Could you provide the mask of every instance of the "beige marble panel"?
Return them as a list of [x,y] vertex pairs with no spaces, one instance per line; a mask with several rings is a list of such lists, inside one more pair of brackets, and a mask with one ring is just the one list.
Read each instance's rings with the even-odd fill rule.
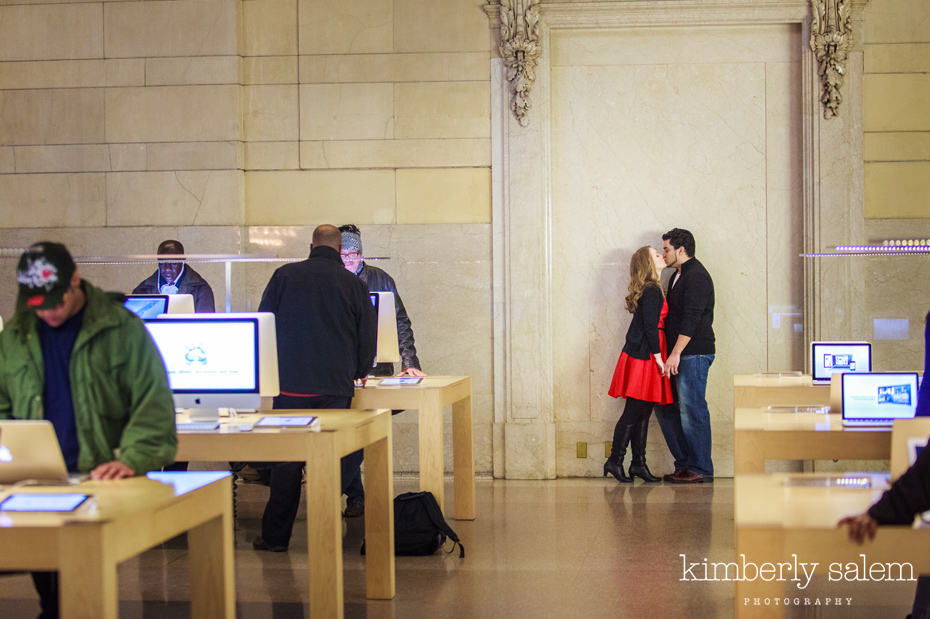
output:
[[299,169],[300,148],[298,142],[248,142],[244,144],[245,170],[294,170]]
[[930,107],[930,80],[926,74],[906,73],[902,74],[868,74],[864,76],[863,106],[864,110],[864,127],[866,131],[923,131],[930,130],[930,116],[926,112]]
[[866,73],[924,73],[930,71],[930,43],[907,43],[903,44],[873,44],[864,46],[864,65]]
[[105,197],[105,179],[103,174],[28,174],[0,175],[0,210],[4,215],[0,220],[0,228],[18,228],[96,226],[104,225],[106,220]]
[[890,132],[886,133],[866,132],[864,136],[864,158],[865,162],[882,161],[903,161],[930,160],[930,131],[925,132]]
[[384,139],[394,137],[394,85],[387,83],[365,84],[304,84],[300,86],[300,140],[374,139]]
[[300,142],[301,167],[312,169],[339,168],[403,168],[446,167],[490,167],[490,140],[482,138],[472,139],[432,139],[318,141]]
[[488,82],[438,82],[434,83],[400,83],[395,85],[395,125],[394,136],[398,138],[475,138],[490,137],[490,88]]
[[56,90],[22,90],[0,91],[0,139],[6,145],[72,144],[104,142],[104,98],[102,89],[60,89]]
[[930,4],[922,0],[884,0],[881,2],[869,3],[864,13],[864,36],[863,40],[867,43],[901,43],[924,42],[930,41]]
[[298,80],[298,58],[294,56],[272,56],[268,57],[254,57],[242,58],[241,67],[241,80],[243,84],[296,84]]
[[148,58],[145,62],[145,86],[175,85],[238,84],[239,58],[235,56],[208,56],[206,57],[167,58]]
[[364,53],[380,53],[394,51],[393,0],[355,0],[351,3],[340,0],[299,0],[298,8],[299,18],[299,54]]
[[77,145],[18,147],[14,149],[17,173],[70,172],[78,172],[109,171],[108,151],[106,145],[95,144],[93,145]]
[[5,174],[13,173],[15,169],[14,147],[0,147],[0,173]]
[[143,171],[147,169],[148,163],[147,144],[108,144],[107,147],[111,171]]
[[243,105],[243,129],[244,139],[251,141],[282,141],[291,140],[296,141],[299,137],[298,130],[299,114],[298,89],[297,85],[263,85],[242,87]]
[[620,37],[615,30],[590,31],[581,29],[560,31],[551,41],[551,66],[585,66],[655,64],[699,64],[725,62],[798,62],[807,45],[802,46],[800,28],[796,25],[785,24],[766,26],[715,26],[680,28],[646,28],[626,30]]
[[139,172],[111,173],[107,175],[107,225],[116,226],[153,225],[234,225],[241,222],[241,201],[243,177],[240,171],[179,171],[175,172]]
[[56,4],[29,6],[0,6],[0,60],[41,60],[99,58],[103,57],[102,34],[102,4],[96,3],[80,4]]
[[482,0],[447,0],[443,2],[436,2],[432,0],[394,0],[395,51],[402,52],[445,51],[485,51],[491,47],[491,39],[488,27],[488,18],[482,7],[487,3]]
[[248,56],[297,54],[297,0],[242,0],[242,21],[243,35],[239,53]]
[[[622,306],[628,279],[628,261],[635,248],[646,244],[659,245],[662,232],[676,226],[692,229],[697,239],[697,254],[714,278],[717,290],[739,290],[739,294],[718,294],[715,321],[718,357],[710,372],[708,390],[714,436],[714,455],[719,475],[732,471],[732,374],[737,367],[764,366],[767,317],[765,269],[765,251],[746,251],[746,247],[766,247],[766,66],[760,63],[739,63],[557,67],[552,70],[552,240],[553,334],[556,419],[570,428],[587,428],[580,436],[602,436],[619,415],[619,404],[605,395],[630,318]],[[563,457],[576,439],[559,434]],[[561,459],[558,469],[579,472],[578,464]],[[727,222],[739,221],[739,235]]]
[[886,218],[928,218],[926,196],[930,194],[930,161],[919,162],[878,162],[865,164],[865,217],[877,219]]
[[188,86],[106,89],[106,136],[108,142],[133,142],[148,141],[157,142],[203,140],[235,140],[239,138],[239,90],[237,86]]
[[394,171],[360,170],[353,171],[258,171],[245,173],[245,220],[248,225],[307,225],[347,219],[359,223],[394,223]]
[[930,131],[930,116],[926,113],[930,106],[930,79],[923,73],[882,74],[865,75],[864,80],[863,102],[864,116],[863,121],[866,131]]
[[145,64],[143,59],[116,59],[112,60],[77,60],[14,62],[0,62],[0,89],[78,88],[83,87],[116,86],[144,86],[145,72]]
[[490,170],[486,168],[439,168],[435,169],[397,169],[397,224],[447,223],[490,223]]
[[145,169],[150,171],[169,170],[225,170],[241,168],[240,142],[227,141],[229,142],[189,142],[155,143],[145,145],[147,158]]
[[105,4],[104,13],[105,50],[107,57],[196,56],[223,55],[238,54],[237,17],[238,3],[234,0],[199,0],[195,2],[166,0],[155,2],[113,2]]
[[381,82],[478,81],[489,79],[490,56],[488,52],[462,52],[458,53],[381,54],[325,55],[301,56],[300,79],[301,83]]

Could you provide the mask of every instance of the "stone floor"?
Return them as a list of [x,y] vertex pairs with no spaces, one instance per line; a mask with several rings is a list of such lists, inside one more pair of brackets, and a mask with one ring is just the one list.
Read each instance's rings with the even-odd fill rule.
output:
[[[369,601],[364,598],[364,560],[358,553],[363,534],[362,518],[349,520],[345,543],[345,617],[392,618],[421,617],[514,618],[732,617],[734,585],[721,582],[683,582],[682,553],[691,561],[730,561],[733,553],[733,480],[719,479],[713,485],[621,485],[609,479],[564,479],[555,481],[478,481],[478,520],[450,522],[466,546],[466,559],[458,559],[458,553],[396,558],[396,598],[391,601]],[[242,618],[299,619],[308,615],[306,529],[299,519],[289,553],[254,552],[249,542],[257,534],[266,488],[253,483],[240,487],[236,556],[238,616]],[[186,547],[181,538],[127,562],[120,569],[120,617],[169,619],[190,616]],[[905,617],[913,595],[914,583],[888,583],[840,588],[824,584],[819,589],[813,583],[806,593],[811,599],[840,596],[853,597],[853,606],[841,608],[794,608],[788,617]],[[39,607],[27,575],[0,576],[0,618],[35,617]],[[414,480],[396,479],[396,493],[416,489]]]

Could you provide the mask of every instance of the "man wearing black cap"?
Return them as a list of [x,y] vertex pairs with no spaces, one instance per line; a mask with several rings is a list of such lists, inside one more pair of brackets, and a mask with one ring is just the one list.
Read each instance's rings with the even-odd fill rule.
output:
[[[211,286],[198,272],[184,262],[159,259],[158,269],[150,276],[144,280],[133,290],[131,294],[191,294],[194,300],[195,312],[215,312],[214,296]],[[185,251],[183,244],[176,240],[165,240],[157,248],[157,255],[183,255]]]
[[[173,462],[177,444],[173,400],[161,358],[139,318],[122,307],[123,294],[104,292],[79,277],[75,263],[64,245],[44,241],[27,248],[16,267],[19,289],[15,314],[0,334],[0,419],[46,419],[53,424],[68,470],[89,472],[92,480],[114,480],[141,474]],[[42,617],[58,617],[57,573],[37,573],[33,575],[43,609]]]

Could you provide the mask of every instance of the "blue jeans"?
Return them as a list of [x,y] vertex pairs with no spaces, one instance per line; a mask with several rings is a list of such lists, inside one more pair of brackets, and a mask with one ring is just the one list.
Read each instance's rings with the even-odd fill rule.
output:
[[[681,416],[676,395],[676,401],[667,405],[658,405],[654,408],[655,414],[670,452],[674,459],[675,471],[689,468],[689,456],[687,444],[682,428]],[[673,378],[672,382],[674,390],[675,382]]]
[[716,355],[681,355],[677,380],[678,400],[682,431],[687,444],[688,456],[688,470],[706,476],[713,476],[714,472],[711,451],[712,446],[710,417],[706,399],[706,386],[709,369]]

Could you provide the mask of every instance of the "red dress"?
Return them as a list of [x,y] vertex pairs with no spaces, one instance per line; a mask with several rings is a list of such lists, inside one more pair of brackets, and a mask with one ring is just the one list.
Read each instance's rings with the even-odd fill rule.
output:
[[[629,356],[625,352],[621,352],[613,376],[608,394],[614,398],[625,397],[630,397],[659,404],[671,404],[673,400],[672,390],[669,378],[662,376],[654,358],[644,359],[637,359]],[[661,356],[664,362],[667,357],[667,347],[664,329],[664,320],[668,312],[667,302],[663,302],[658,324]]]

